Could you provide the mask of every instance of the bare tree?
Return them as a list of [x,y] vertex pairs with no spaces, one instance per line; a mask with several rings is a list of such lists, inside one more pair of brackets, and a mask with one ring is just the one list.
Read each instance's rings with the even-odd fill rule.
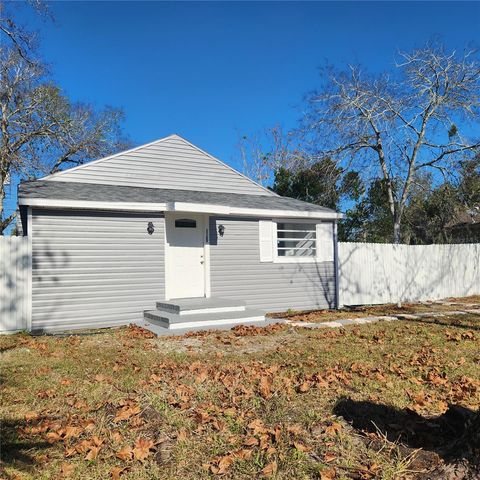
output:
[[3,37],[2,44],[10,43],[10,44],[24,60],[30,63],[34,63],[36,55],[36,35],[32,32],[28,30],[16,20],[13,11],[21,6],[31,7],[37,14],[45,19],[53,19],[49,12],[48,5],[42,0],[27,0],[21,3],[17,2],[0,1],[0,32]]
[[[325,69],[323,73],[324,84],[321,90],[309,95],[302,129],[303,141],[322,154],[354,165],[356,169],[373,178],[383,178],[387,186],[389,210],[392,217],[394,243],[400,243],[402,236],[402,219],[409,194],[416,177],[423,171],[435,170],[446,176],[452,173],[461,160],[478,152],[480,145],[478,136],[480,115],[480,64],[473,50],[467,50],[461,53],[447,51],[439,44],[429,44],[410,53],[402,52],[393,72],[374,77],[366,75],[361,68],[352,66],[346,72],[337,72],[330,68]],[[468,132],[475,132],[477,139],[468,138]],[[463,125],[462,131],[457,127],[459,123]]]
[[307,168],[319,160],[319,156],[304,148],[302,143],[298,141],[298,137],[294,132],[286,131],[279,125],[254,133],[250,135],[241,135],[237,146],[240,159],[245,174],[259,183],[263,185],[267,185],[271,183],[275,172],[282,168],[291,171],[296,171]]
[[58,171],[68,165],[77,165],[96,157],[107,155],[127,146],[127,142],[122,138],[120,126],[123,115],[120,109],[108,108],[98,112],[90,105],[71,102],[53,82],[47,77],[45,67],[39,63],[27,60],[17,48],[3,46],[0,50],[0,123],[1,136],[0,147],[0,235],[14,219],[14,213],[4,214],[5,187],[11,177],[15,175],[20,178],[34,178],[39,175]]

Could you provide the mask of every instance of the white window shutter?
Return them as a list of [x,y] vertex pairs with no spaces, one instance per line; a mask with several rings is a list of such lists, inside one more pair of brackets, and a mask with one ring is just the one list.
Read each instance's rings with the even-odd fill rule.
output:
[[316,225],[317,251],[317,261],[322,262],[334,262],[334,224],[331,222],[326,222],[324,223],[320,223]]
[[260,259],[261,262],[273,262],[273,222],[269,220],[259,220],[259,237]]

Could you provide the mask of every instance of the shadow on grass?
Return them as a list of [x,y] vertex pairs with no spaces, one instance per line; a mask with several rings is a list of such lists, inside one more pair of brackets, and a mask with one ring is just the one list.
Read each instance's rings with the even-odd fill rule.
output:
[[416,319],[408,320],[415,323],[433,324],[448,327],[471,330],[480,330],[480,316],[476,314],[455,315],[451,315],[449,319],[448,312],[444,313],[448,316],[442,317],[433,317],[427,316]]
[[347,421],[357,430],[364,434],[381,432],[390,442],[398,442],[413,449],[420,449],[432,452],[436,454],[448,463],[465,460],[480,468],[480,459],[478,455],[480,451],[480,434],[477,427],[480,420],[480,413],[467,408],[452,404],[445,413],[436,417],[424,417],[409,409],[397,409],[391,406],[365,401],[357,401],[350,399],[342,399],[334,406],[334,413],[342,417]]
[[7,467],[12,467],[18,470],[33,473],[36,471],[38,462],[35,456],[43,453],[43,451],[52,447],[52,444],[37,438],[32,434],[24,433],[24,429],[37,426],[43,422],[51,419],[45,417],[41,417],[33,421],[26,422],[25,420],[0,418],[0,478],[10,478],[4,470]]

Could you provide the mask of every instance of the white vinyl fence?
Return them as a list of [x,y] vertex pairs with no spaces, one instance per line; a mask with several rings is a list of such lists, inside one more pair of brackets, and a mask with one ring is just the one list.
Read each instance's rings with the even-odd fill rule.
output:
[[339,291],[340,305],[395,303],[402,301],[429,300],[480,294],[480,244],[432,245],[403,245],[356,243],[339,243]]
[[[340,305],[348,305],[393,303],[417,300],[424,300],[480,294],[480,244],[410,246],[404,245],[353,243],[338,243],[339,267],[339,291]],[[31,268],[32,264],[31,245],[28,237],[0,237],[0,332],[10,332],[28,329],[31,322]]]
[[27,329],[31,318],[31,245],[28,237],[8,237],[0,236],[0,332],[12,332]]

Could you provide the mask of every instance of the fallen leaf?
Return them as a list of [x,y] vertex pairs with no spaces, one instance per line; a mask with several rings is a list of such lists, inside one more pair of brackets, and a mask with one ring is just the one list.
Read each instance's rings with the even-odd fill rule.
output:
[[248,437],[243,443],[243,445],[248,446],[255,446],[259,444],[259,442],[257,438],[253,437]]
[[309,382],[304,382],[298,387],[299,392],[304,393],[305,393],[310,389],[311,385]]
[[296,450],[304,452],[310,451],[311,449],[312,448],[308,447],[302,443],[298,442],[294,442],[294,446],[296,449]]
[[46,438],[49,443],[53,443],[57,442],[61,440],[61,437],[58,433],[54,432],[49,432],[46,434]]
[[336,471],[333,467],[331,468],[323,469],[320,473],[320,479],[323,480],[332,480],[336,478]]
[[118,411],[116,416],[115,417],[113,421],[117,423],[121,421],[130,419],[132,416],[137,415],[141,410],[140,408],[137,404],[136,406],[130,407],[124,407]]
[[265,466],[262,470],[261,472],[263,476],[271,476],[276,473],[278,467],[276,461],[273,461]]
[[221,475],[222,474],[226,473],[231,466],[234,462],[234,460],[231,455],[227,455],[223,457],[218,461],[218,467],[217,474]]
[[121,442],[123,438],[119,431],[113,431],[110,436],[111,436],[111,438],[114,442],[119,443]]
[[100,451],[100,449],[101,447],[96,446],[92,446],[89,451],[85,457],[85,461],[86,460],[92,461],[96,459]]
[[114,467],[110,470],[110,474],[113,480],[118,480],[122,474],[123,473],[127,471],[127,467]]
[[272,381],[269,377],[263,376],[260,380],[259,388],[259,392],[262,397],[266,399],[270,398],[272,395]]
[[133,454],[135,459],[142,461],[147,458],[150,454],[150,449],[154,448],[154,444],[153,441],[139,437],[135,443],[135,447],[133,450]]
[[26,421],[29,421],[34,420],[38,418],[38,414],[36,412],[30,411],[26,413],[25,416]]
[[64,477],[68,477],[72,475],[75,469],[74,465],[70,464],[71,463],[63,462],[61,466],[61,475]]
[[332,436],[337,434],[342,429],[341,424],[337,423],[338,422],[333,422],[332,424],[326,427],[325,432],[327,434]]
[[66,439],[74,437],[78,437],[82,432],[82,428],[74,426],[68,426],[65,428],[65,432],[64,439]]
[[203,371],[202,369],[196,377],[195,380],[196,383],[203,383],[208,377],[208,372],[205,368]]
[[131,447],[129,446],[125,446],[116,453],[116,456],[122,460],[125,461],[127,461],[131,459],[133,455],[133,451]]
[[337,459],[337,456],[335,454],[326,452],[328,453],[326,453],[324,454],[323,461],[327,463],[329,463]]

